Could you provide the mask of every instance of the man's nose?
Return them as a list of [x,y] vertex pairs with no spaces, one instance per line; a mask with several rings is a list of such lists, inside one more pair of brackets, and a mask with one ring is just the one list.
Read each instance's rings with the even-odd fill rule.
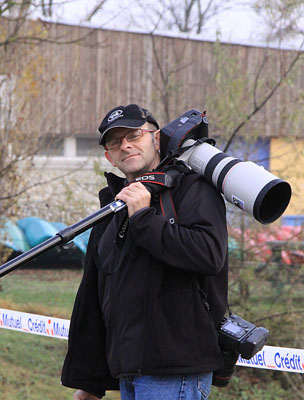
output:
[[128,142],[125,136],[121,138],[120,149],[124,149],[130,147],[130,142]]

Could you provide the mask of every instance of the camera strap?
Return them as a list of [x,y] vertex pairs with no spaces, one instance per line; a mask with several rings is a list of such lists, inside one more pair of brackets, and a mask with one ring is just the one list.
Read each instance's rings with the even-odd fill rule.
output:
[[[183,173],[179,170],[176,169],[169,174],[168,172],[149,172],[140,176],[134,181],[129,183],[139,182],[143,183],[153,196],[157,195],[159,197],[160,207],[163,215],[168,219],[171,224],[175,223],[177,219],[177,215],[171,194],[171,187],[175,186],[179,182],[179,178]],[[122,248],[121,253],[116,266],[113,271],[110,272],[106,275],[111,275],[118,271],[122,264],[125,257],[132,245],[132,240],[130,236],[126,234],[128,229],[129,219],[127,216],[122,220],[116,239],[116,243]]]
[[162,214],[166,217],[171,224],[174,224],[177,220],[178,216],[175,208],[171,192],[171,188],[178,185],[182,176],[193,172],[182,162],[177,162],[177,163],[166,167],[163,172],[158,171],[154,171],[146,173],[136,178],[135,182],[140,182],[144,184],[146,188],[150,191],[152,195],[158,194],[159,198],[160,206]]
[[177,220],[178,217],[176,211],[172,197],[170,188],[168,188],[160,192],[160,196],[159,197],[161,210],[163,215],[167,218],[170,223],[170,224],[174,224]]
[[162,214],[167,218],[170,224],[174,224],[177,220],[177,215],[171,193],[171,188],[176,184],[170,175],[169,177],[166,173],[156,173],[144,175],[136,179],[136,181],[141,181],[148,189],[153,195],[159,193],[159,201]]

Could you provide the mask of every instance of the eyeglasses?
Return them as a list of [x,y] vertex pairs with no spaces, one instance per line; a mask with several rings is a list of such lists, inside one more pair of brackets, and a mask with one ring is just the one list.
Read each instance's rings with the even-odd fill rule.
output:
[[124,138],[129,142],[135,141],[141,138],[145,132],[156,132],[154,131],[156,130],[139,128],[140,129],[133,130],[122,136],[117,138],[113,138],[107,141],[106,142],[104,146],[106,150],[114,150],[120,147],[122,142]]

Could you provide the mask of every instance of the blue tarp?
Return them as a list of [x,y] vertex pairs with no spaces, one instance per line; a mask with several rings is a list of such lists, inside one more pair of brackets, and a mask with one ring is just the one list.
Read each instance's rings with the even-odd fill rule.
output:
[[[16,224],[9,220],[5,221],[0,232],[0,243],[11,250],[10,259],[34,247],[57,234],[61,230],[68,226],[60,222],[49,222],[43,219],[36,217],[27,217],[17,221]],[[91,228],[81,234],[76,236],[71,243],[56,247],[42,254],[32,261],[28,262],[34,267],[79,267],[83,265],[84,258],[86,251]]]
[[0,242],[3,244],[7,247],[18,253],[20,252],[21,253],[26,251],[31,248],[22,229],[19,228],[16,224],[9,220],[6,220],[3,226],[0,230]]
[[53,236],[58,232],[53,225],[47,221],[37,217],[26,217],[17,221],[18,228],[19,226],[23,231],[31,248],[39,244]]

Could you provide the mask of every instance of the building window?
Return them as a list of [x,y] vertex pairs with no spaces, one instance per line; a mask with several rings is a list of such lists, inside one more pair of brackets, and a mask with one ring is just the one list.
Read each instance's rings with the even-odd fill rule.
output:
[[40,147],[37,153],[38,156],[63,156],[64,154],[64,140],[62,137],[56,136],[46,136],[48,137],[44,138],[43,143],[41,143]]
[[93,156],[93,157],[100,156],[104,154],[104,151],[103,146],[98,145],[98,138],[96,137],[77,137],[76,142],[76,156],[84,157]]

